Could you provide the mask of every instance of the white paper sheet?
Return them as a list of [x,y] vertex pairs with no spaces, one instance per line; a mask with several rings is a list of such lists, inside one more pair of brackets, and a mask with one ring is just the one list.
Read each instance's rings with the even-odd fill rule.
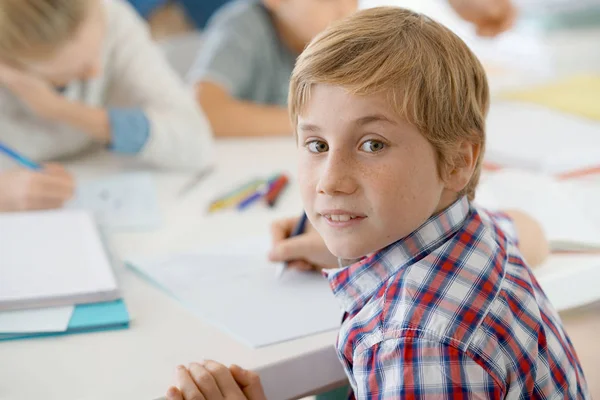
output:
[[275,276],[276,265],[268,262],[263,250],[269,247],[263,238],[234,242],[221,254],[217,248],[204,252],[174,255],[151,261],[133,260],[129,264],[179,300],[194,313],[253,347],[265,346],[339,328],[341,321],[341,310],[331,291],[325,278],[320,274],[287,270],[279,280]]
[[77,303],[115,300],[118,293],[116,281],[107,254],[92,216],[87,212],[75,210],[55,210],[51,211],[11,213],[0,214],[0,310],[71,305]]
[[560,181],[550,176],[526,171],[506,169],[484,176],[477,191],[475,202],[492,210],[505,209],[518,209],[525,212],[537,220],[543,228],[553,250],[588,250],[600,247],[600,189],[588,183],[579,181]]
[[38,309],[11,311],[0,312],[0,333],[4,334],[11,333],[27,333],[50,332],[63,332],[67,330],[70,319],[74,310],[74,306],[65,306],[63,307],[57,307]]
[[522,168],[550,174],[560,174],[600,166],[600,123],[551,110],[540,106],[514,102],[493,102],[487,119],[487,131],[485,161],[505,167]]
[[544,291],[556,309],[560,311],[589,304],[600,299],[600,260],[600,254],[552,254],[544,264],[534,270],[534,273]]
[[79,183],[75,198],[68,204],[68,208],[84,209],[92,212],[100,226],[114,231],[119,230],[153,229],[159,227],[161,223],[161,214],[158,202],[155,184],[151,175],[147,173],[126,173],[96,180]]

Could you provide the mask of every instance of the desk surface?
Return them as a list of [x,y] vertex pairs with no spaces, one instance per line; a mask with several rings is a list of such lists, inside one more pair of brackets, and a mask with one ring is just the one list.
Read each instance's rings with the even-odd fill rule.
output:
[[[248,348],[190,313],[177,302],[149,284],[119,262],[115,269],[133,322],[128,330],[0,343],[0,399],[150,399],[160,396],[172,382],[174,366],[196,360],[211,358],[260,370],[271,399],[294,397],[343,380],[344,376],[334,352],[335,331],[259,349]],[[294,165],[295,149],[292,139],[261,139],[248,141],[220,141],[217,146],[218,167],[184,198],[178,198],[178,191],[192,179],[189,175],[174,173],[155,173],[165,225],[155,232],[121,233],[110,236],[109,244],[118,260],[137,255],[153,256],[172,251],[188,250],[221,242],[233,236],[242,237],[267,234],[270,220],[297,212],[301,207],[296,187],[293,183],[275,210],[257,208],[245,213],[227,212],[209,215],[204,211],[207,202],[237,181],[241,182],[253,175],[266,176]],[[596,333],[600,327],[600,315],[598,306],[567,313],[562,317],[578,351],[595,394],[600,395],[598,383],[600,364],[600,344],[596,339]],[[140,170],[139,167],[107,154],[100,154],[68,164],[79,177],[86,178],[122,171]]]
[[[343,379],[344,375],[333,351],[335,331],[260,349],[248,348],[190,313],[178,303],[124,267],[121,261],[132,256],[149,256],[212,245],[231,238],[268,234],[269,222],[278,217],[292,215],[302,209],[294,183],[274,210],[256,208],[244,213],[226,212],[210,215],[206,214],[206,204],[216,195],[254,176],[270,176],[275,171],[285,171],[294,166],[295,148],[292,138],[263,140],[220,142],[217,147],[218,167],[185,197],[179,198],[178,193],[191,179],[191,175],[174,173],[154,173],[165,224],[158,231],[114,234],[109,236],[109,245],[118,262],[115,268],[124,297],[132,318],[129,330],[0,343],[0,399],[58,398],[97,399],[152,399],[164,393],[173,380],[174,366],[191,361],[212,358],[228,363],[235,362],[248,367],[260,369],[268,382],[279,382],[278,376],[296,376],[283,384],[266,385],[273,398],[293,397]],[[105,153],[67,164],[78,177],[87,178],[122,171],[140,170],[137,166]],[[314,356],[319,360],[319,368],[311,367],[316,364]],[[301,380],[294,371],[303,371]]]

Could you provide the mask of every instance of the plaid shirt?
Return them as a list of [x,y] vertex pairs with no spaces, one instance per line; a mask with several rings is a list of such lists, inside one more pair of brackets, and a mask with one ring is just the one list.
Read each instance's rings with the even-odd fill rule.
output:
[[410,235],[373,255],[347,267],[326,271],[332,290],[346,312],[337,343],[338,353],[357,399],[586,399],[590,397],[579,361],[557,313],[549,302],[532,273],[526,265],[514,243],[499,226],[506,223],[505,217],[490,214],[471,206],[465,197],[441,213],[433,217]]

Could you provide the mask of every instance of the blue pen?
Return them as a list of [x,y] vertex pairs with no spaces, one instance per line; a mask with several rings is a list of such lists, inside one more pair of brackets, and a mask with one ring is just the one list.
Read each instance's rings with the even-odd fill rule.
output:
[[[305,212],[304,212],[300,218],[297,224],[294,229],[291,233],[289,237],[294,237],[300,235],[304,233],[307,220],[307,216]],[[279,265],[278,264],[276,271],[276,276],[278,279],[282,275],[284,271],[287,266],[287,263],[283,263]]]
[[34,170],[38,170],[42,169],[42,166],[23,156],[8,147],[2,143],[0,143],[0,151],[11,158],[22,166]]

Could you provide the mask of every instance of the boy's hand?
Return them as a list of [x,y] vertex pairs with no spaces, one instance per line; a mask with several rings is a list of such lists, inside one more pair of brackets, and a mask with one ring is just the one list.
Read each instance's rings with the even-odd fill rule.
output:
[[290,267],[302,270],[319,270],[337,267],[337,258],[329,252],[322,238],[312,226],[308,220],[306,224],[305,233],[295,237],[291,238],[289,236],[298,222],[299,217],[280,220],[275,222],[271,226],[272,238],[272,248],[269,254],[269,260],[276,262],[289,262]]
[[22,168],[17,168],[0,172],[0,211],[16,211],[35,210],[59,208],[67,201],[72,198],[75,188],[75,184],[73,176],[60,165],[50,164],[45,166],[43,170],[39,171],[35,171]]
[[459,15],[465,20],[472,23],[476,26],[478,35],[482,36],[493,37],[511,28],[515,22],[517,11],[511,0],[449,0],[450,4]]
[[233,364],[229,369],[223,365],[213,361],[207,361],[202,363],[192,363],[188,369],[182,366],[177,367],[177,380],[179,388],[171,387],[167,393],[167,400],[265,400],[266,398],[258,375],[250,371],[245,370]]
[[48,119],[53,119],[63,105],[68,101],[52,87],[49,83],[38,77],[0,62],[0,84],[6,87],[38,116]]

